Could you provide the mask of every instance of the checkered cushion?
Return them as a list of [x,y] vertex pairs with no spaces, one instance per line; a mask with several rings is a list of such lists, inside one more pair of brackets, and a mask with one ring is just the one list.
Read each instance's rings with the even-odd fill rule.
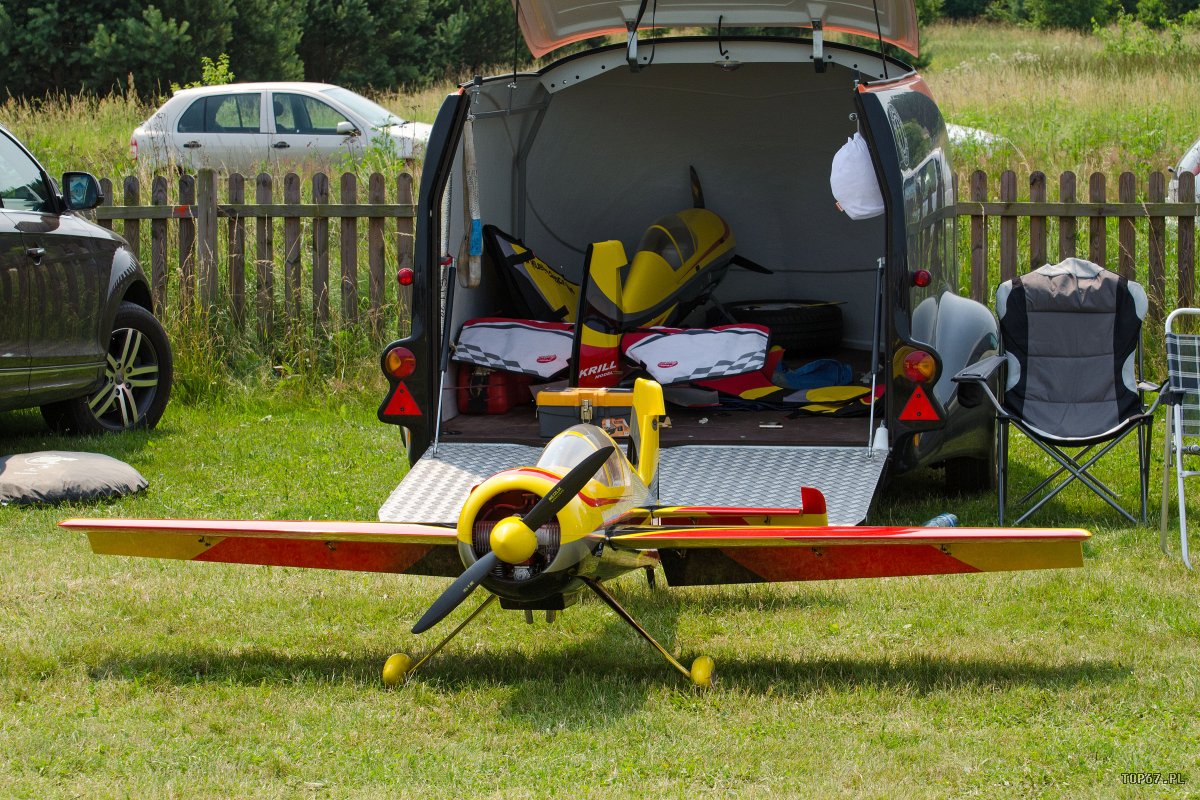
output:
[[711,329],[684,329],[656,328],[627,334],[622,341],[625,356],[643,367],[656,380],[664,385],[714,379],[756,371],[762,368],[767,353],[768,331],[763,326],[747,324],[719,326]]
[[542,378],[549,378],[567,368],[571,356],[573,326],[566,324],[502,318],[482,318],[468,321],[464,324],[454,348],[454,360],[494,369],[531,375]]

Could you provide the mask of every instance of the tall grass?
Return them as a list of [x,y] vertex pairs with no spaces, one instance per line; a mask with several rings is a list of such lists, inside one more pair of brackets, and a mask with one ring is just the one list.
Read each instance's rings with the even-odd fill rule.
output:
[[955,159],[961,168],[982,168],[994,175],[1007,168],[1026,173],[1039,169],[1055,175],[1062,171],[1118,173],[1129,170],[1141,175],[1173,165],[1200,133],[1200,105],[1193,100],[1200,95],[1200,49],[1168,57],[1151,57],[1108,52],[1098,37],[1063,31],[1045,32],[1010,26],[975,23],[935,25],[928,34],[935,58],[924,74],[948,121],[981,128],[1004,137],[1008,142],[993,150],[976,146],[960,148]]

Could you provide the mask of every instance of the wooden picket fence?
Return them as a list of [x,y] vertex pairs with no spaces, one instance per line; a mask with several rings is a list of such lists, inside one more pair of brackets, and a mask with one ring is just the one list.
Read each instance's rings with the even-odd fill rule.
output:
[[[970,297],[988,303],[997,283],[1050,262],[1080,256],[1144,284],[1150,300],[1150,318],[1161,319],[1172,288],[1176,306],[1191,306],[1196,298],[1195,273],[1195,219],[1200,211],[1197,202],[1166,202],[1167,177],[1159,171],[1149,173],[1143,194],[1133,173],[1125,171],[1118,176],[1116,202],[1110,198],[1107,177],[1099,172],[1088,176],[1086,200],[1081,200],[1077,176],[1069,171],[1059,175],[1057,201],[1047,200],[1047,176],[1041,171],[1030,173],[1026,198],[1019,199],[1017,174],[1008,170],[1001,175],[998,196],[990,198],[987,174],[976,170],[967,180],[967,198],[962,198],[962,181],[957,181],[957,213],[965,224],[960,227],[960,237],[970,236]],[[1178,198],[1195,198],[1195,176],[1189,173],[1179,175]],[[999,224],[998,271],[990,269],[994,248],[989,238],[993,219]],[[1116,264],[1111,266],[1109,219],[1116,219]],[[1057,224],[1057,249],[1052,255],[1048,249],[1049,221]],[[1018,239],[1028,239],[1027,259],[1021,264]],[[1086,225],[1087,253],[1079,252],[1082,225]],[[1178,220],[1169,242],[1167,220],[1172,218]],[[1167,287],[1170,267],[1174,266],[1173,286]],[[1174,261],[1168,262],[1169,245],[1174,248]]]
[[[96,210],[97,222],[111,229],[116,220],[138,259],[148,266],[156,304],[177,304],[180,309],[217,307],[223,303],[239,326],[247,320],[247,262],[251,259],[255,286],[253,302],[259,335],[271,339],[276,328],[276,232],[282,230],[283,307],[290,324],[309,314],[315,327],[330,321],[331,221],[338,225],[338,271],[335,276],[341,321],[352,324],[359,322],[360,291],[359,268],[361,227],[366,226],[367,321],[378,333],[388,305],[401,302],[394,277],[398,268],[413,265],[413,176],[404,172],[392,179],[391,198],[386,176],[375,172],[368,177],[365,203],[361,202],[359,180],[353,172],[341,175],[337,203],[331,203],[330,178],[321,172],[312,176],[306,203],[301,178],[292,172],[283,177],[281,204],[272,175],[262,173],[253,179],[254,203],[246,202],[247,178],[236,173],[221,177],[224,193],[218,192],[218,176],[209,169],[178,177],[173,197],[167,177],[153,178],[148,205],[143,204],[142,186],[136,176],[122,180],[120,206],[108,201]],[[142,258],[142,224],[149,224],[149,259]],[[110,180],[100,181],[106,198],[116,197]],[[390,255],[385,243],[390,229],[396,240]],[[219,220],[225,220],[225,236],[219,236]],[[308,237],[302,236],[302,221],[308,222]],[[248,237],[253,237],[253,254],[248,249]],[[175,275],[179,285],[169,285]],[[310,297],[311,309],[303,307]],[[306,267],[310,280],[305,287]]]
[[[298,175],[285,175],[280,203],[273,176],[262,174],[253,179],[254,203],[246,200],[247,179],[238,173],[219,178],[210,170],[178,176],[173,197],[169,180],[161,176],[153,179],[148,205],[136,176],[123,179],[120,205],[109,203],[97,209],[97,221],[110,228],[120,220],[121,231],[143,263],[148,263],[156,302],[210,308],[223,304],[239,325],[248,318],[247,267],[249,259],[254,278],[253,308],[259,334],[270,338],[276,325],[276,229],[282,229],[283,308],[289,324],[310,316],[315,327],[329,323],[331,296],[340,299],[340,320],[359,322],[359,239],[362,225],[366,228],[367,318],[378,332],[388,306],[402,316],[405,310],[394,277],[396,269],[413,265],[414,181],[407,172],[389,179],[378,173],[368,176],[365,203],[360,201],[360,182],[352,172],[340,176],[338,202],[331,203],[330,179],[325,174],[313,174],[306,196]],[[1153,318],[1160,318],[1170,293],[1177,305],[1192,305],[1195,298],[1195,221],[1200,208],[1195,202],[1166,203],[1166,176],[1151,171],[1141,193],[1135,174],[1126,171],[1118,176],[1116,201],[1110,199],[1106,175],[1095,173],[1087,179],[1087,200],[1080,200],[1077,175],[1066,171],[1058,178],[1058,200],[1048,200],[1046,174],[1033,171],[1023,198],[1015,172],[1003,172],[994,198],[985,173],[978,171],[955,183],[961,240],[969,237],[969,295],[988,304],[997,283],[1048,262],[1082,254],[1078,245],[1086,225],[1087,259],[1109,267],[1111,238],[1116,245],[1116,271],[1147,286]],[[330,229],[335,220],[338,227],[338,271],[331,285]],[[1180,175],[1179,198],[1194,198],[1194,175]],[[149,224],[149,259],[142,258],[143,224]],[[1048,251],[1048,233],[1057,226],[1057,252]],[[110,180],[101,183],[107,198],[116,198]],[[1169,217],[1177,220],[1171,243],[1167,238]],[[1027,241],[1027,258],[1021,263],[1020,241]],[[1115,237],[1108,230],[1108,219],[1117,219]],[[1168,293],[1169,266],[1174,266],[1172,292]],[[219,235],[219,220],[225,220],[224,236]],[[389,255],[387,237],[396,237]],[[1174,260],[1168,265],[1168,250],[1174,249]],[[998,226],[998,243],[991,232]]]

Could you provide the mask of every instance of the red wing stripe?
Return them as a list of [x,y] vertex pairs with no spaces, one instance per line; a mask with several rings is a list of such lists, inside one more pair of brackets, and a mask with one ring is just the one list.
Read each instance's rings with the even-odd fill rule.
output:
[[655,510],[655,515],[667,519],[674,517],[719,517],[726,516],[743,517],[796,515],[802,513],[802,509],[798,507],[789,508],[771,507],[715,507],[693,506],[678,506]]
[[768,582],[804,580],[816,580],[975,573],[980,570],[949,555],[943,553],[936,547],[914,545],[906,542],[882,546],[872,543],[849,549],[833,549],[817,554],[808,549],[784,548],[741,549],[728,551],[726,555]]
[[350,541],[337,542],[294,539],[229,537],[218,542],[206,551],[196,556],[193,560],[223,563],[235,563],[389,573],[404,573],[431,550],[431,546],[398,542]]
[[935,528],[834,526],[822,527],[726,527],[674,528],[663,526],[623,529],[610,540],[614,546],[638,549],[705,547],[755,547],[905,544],[945,544],[969,542],[990,542],[1083,541],[1091,536],[1087,531],[1076,529]]

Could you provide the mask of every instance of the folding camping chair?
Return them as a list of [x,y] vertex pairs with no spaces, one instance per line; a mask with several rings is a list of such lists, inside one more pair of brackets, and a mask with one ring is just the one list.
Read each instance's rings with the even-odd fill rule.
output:
[[1184,488],[1184,478],[1200,476],[1200,470],[1188,470],[1183,463],[1185,456],[1200,456],[1200,335],[1178,332],[1175,327],[1187,316],[1200,317],[1200,308],[1182,308],[1174,311],[1167,317],[1165,325],[1168,374],[1168,383],[1163,402],[1169,406],[1166,416],[1160,534],[1160,546],[1165,554],[1170,554],[1167,539],[1169,484],[1170,467],[1174,464],[1178,496],[1181,552],[1183,561],[1189,569],[1193,568],[1189,558]]
[[[1008,491],[1009,426],[1015,426],[1055,461],[1059,468],[1018,501],[1018,505],[1033,502],[1015,522],[1021,524],[1073,481],[1079,481],[1134,524],[1139,521],[1119,503],[1116,493],[1091,473],[1093,466],[1127,436],[1136,432],[1138,441],[1141,522],[1146,522],[1151,422],[1161,395],[1149,409],[1144,406],[1142,392],[1160,388],[1134,379],[1141,366],[1141,325],[1149,304],[1142,286],[1085,260],[1072,258],[1009,281],[997,288],[996,312],[1000,320],[1002,352],[967,367],[954,378],[955,382],[979,384],[994,406],[998,423],[998,519],[1003,525]],[[1007,369],[1002,401],[991,389],[988,382],[1002,365]]]

